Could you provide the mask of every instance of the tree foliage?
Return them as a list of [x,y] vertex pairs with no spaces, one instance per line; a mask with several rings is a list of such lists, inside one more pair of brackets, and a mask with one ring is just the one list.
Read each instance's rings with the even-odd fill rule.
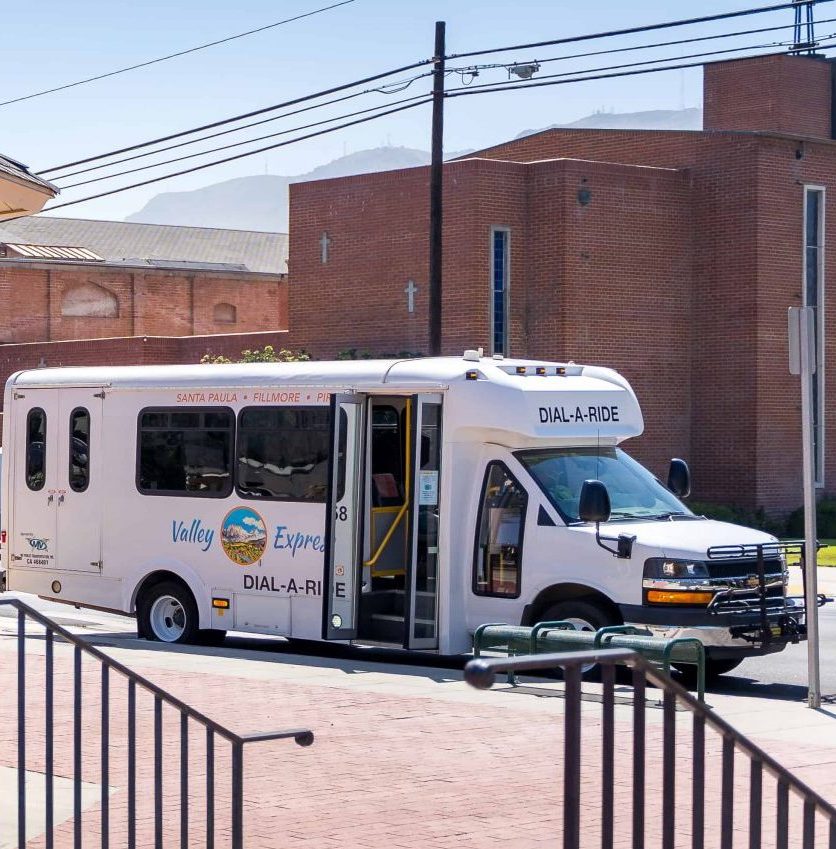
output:
[[205,354],[199,361],[203,364],[229,364],[234,362],[243,363],[270,362],[303,362],[310,361],[310,355],[302,349],[296,351],[282,348],[277,351],[272,345],[266,345],[260,349],[242,349],[239,360],[233,360],[223,355],[214,355],[210,353]]

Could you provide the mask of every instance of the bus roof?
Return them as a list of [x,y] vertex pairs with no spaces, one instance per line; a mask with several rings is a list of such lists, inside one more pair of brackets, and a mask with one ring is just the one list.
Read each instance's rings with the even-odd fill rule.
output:
[[479,439],[523,447],[527,445],[596,442],[613,444],[642,433],[644,425],[638,400],[626,379],[611,369],[567,363],[486,357],[468,351],[463,357],[273,363],[166,365],[43,368],[20,372],[8,378],[7,391],[30,388],[95,387],[107,390],[155,391],[175,390],[188,394],[202,390],[219,390],[321,387],[325,391],[394,394],[449,392],[447,401],[452,431],[471,430]]
[[320,361],[270,363],[111,366],[76,366],[30,369],[13,374],[9,379],[9,387],[96,386],[119,388],[189,387],[210,385],[223,388],[245,385],[254,386],[282,384],[319,385],[330,387],[353,386],[370,389],[377,386],[435,385],[441,388],[452,382],[465,379],[468,372],[478,371],[480,378],[517,386],[519,376],[537,376],[537,369],[546,369],[546,374],[555,375],[560,369],[567,376],[593,376],[626,386],[626,381],[614,371],[566,363],[486,357],[470,359],[459,357]]

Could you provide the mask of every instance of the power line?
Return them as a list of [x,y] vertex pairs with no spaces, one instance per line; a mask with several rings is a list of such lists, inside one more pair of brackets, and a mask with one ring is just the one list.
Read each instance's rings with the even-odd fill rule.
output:
[[[58,187],[64,190],[103,181],[183,161],[281,136],[379,110],[386,107],[378,105],[346,114],[325,119],[315,122],[205,150],[102,176],[64,185]],[[770,48],[782,45],[774,43],[767,45],[752,45],[692,54],[673,58],[651,59],[630,63],[609,66],[581,71],[570,71],[541,77],[537,80],[544,80],[569,77],[575,77],[580,74],[598,73],[606,71],[621,70],[649,65],[663,64],[679,60],[701,58],[731,53]],[[484,83],[478,86],[468,88],[486,91],[491,88],[509,84],[501,81],[492,83]],[[424,98],[424,93],[396,101],[392,105],[398,105]],[[521,86],[519,81],[510,84],[515,88]],[[827,36],[822,41],[829,41],[834,36]],[[107,166],[98,166],[99,169],[116,163],[111,163]]]
[[[545,75],[536,79],[540,81],[558,78],[574,77],[580,74],[600,73],[606,71],[622,70],[644,66],[662,64],[680,60],[700,58],[704,60],[710,57],[755,50],[769,50],[778,47],[790,47],[790,42],[745,46],[684,55],[676,57],[643,60],[630,63],[625,63],[580,71],[568,71],[560,73]],[[506,90],[509,84],[511,88],[526,87],[523,80],[509,82],[503,81],[475,85],[469,84],[465,87],[471,91],[475,91],[505,86],[500,90]],[[834,34],[820,40],[819,44],[823,47],[829,46],[824,43],[833,40]],[[755,53],[748,57],[762,55],[770,55],[765,53]],[[454,89],[450,91],[459,91],[462,89]]]
[[[543,64],[580,58],[656,49],[664,47],[676,46],[772,32],[790,29],[792,25],[788,24],[780,25],[704,36],[616,48],[544,58],[537,58],[536,63]],[[473,70],[480,70],[494,68],[508,68],[508,63],[496,63],[489,65],[476,65],[448,68],[448,73],[454,73],[463,74]],[[836,22],[836,18],[819,21],[818,25]]]
[[460,88],[448,90],[447,97],[455,97],[478,94],[488,94],[496,92],[561,85],[582,82],[617,78],[629,76],[637,76],[667,71],[701,67],[706,63],[702,61],[694,62],[668,65],[642,69],[635,69],[603,74],[595,74],[559,79],[551,79],[544,81],[512,83],[508,84],[487,84],[480,86],[465,86]]
[[421,94],[402,99],[389,104],[376,106],[333,117],[308,124],[286,129],[278,132],[256,137],[194,153],[161,161],[111,174],[89,179],[66,185],[58,185],[62,191],[135,173],[160,167],[177,162],[196,158],[229,149],[246,145],[327,124],[394,106],[426,98],[428,94]]
[[431,58],[370,76],[266,107],[214,122],[100,154],[38,171],[38,176],[99,160],[146,147],[224,125],[320,98],[332,94],[422,67],[432,63]]
[[[385,92],[382,88],[364,89],[364,90],[291,111],[278,115],[245,124],[229,129],[148,151],[64,174],[51,178],[59,180],[99,170],[194,144],[238,132],[295,115],[343,102],[376,92],[387,94],[396,92]],[[430,75],[426,72],[409,79],[410,83]],[[401,91],[409,86],[406,85],[396,91]]]
[[[70,172],[53,178],[60,180],[110,167],[209,140],[282,119],[291,116],[349,100],[374,92],[390,94],[404,90],[417,80],[429,76],[428,72],[376,88],[367,89],[317,104],[245,124],[218,132],[119,159]],[[536,60],[538,64],[581,58],[640,51],[764,33],[788,29],[790,25],[780,25],[711,35],[706,36],[596,51],[592,51]],[[509,67],[503,63],[490,65],[476,65],[448,69],[448,73],[464,74],[468,72]],[[836,17],[818,22],[822,24],[836,22]],[[250,141],[268,138],[272,136],[262,136]],[[760,49],[760,45],[743,49]],[[160,164],[165,164],[178,160],[172,159]],[[608,70],[607,67],[595,70]]]
[[787,2],[775,5],[759,7],[712,15],[671,21],[622,29],[516,45],[473,51],[450,55],[447,59],[457,59],[505,52],[608,38],[704,23],[791,9],[797,9],[799,5],[812,5],[819,3],[832,2],[834,0],[802,0],[801,4],[797,2]]
[[108,196],[152,184],[226,163],[323,135],[417,107],[432,101],[429,96],[420,101],[397,107],[378,114],[361,118],[333,127],[243,153],[232,156],[161,176],[78,199],[51,206],[43,210],[45,212]]
[[0,107],[32,99],[72,88],[149,66],[216,46],[310,17],[355,2],[355,0],[343,0],[326,6],[257,28],[160,57],[69,83],[0,102]]

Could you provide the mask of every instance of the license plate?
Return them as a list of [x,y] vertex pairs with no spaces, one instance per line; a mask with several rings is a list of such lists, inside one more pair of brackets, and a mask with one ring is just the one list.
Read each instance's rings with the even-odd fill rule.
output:
[[770,629],[772,636],[782,636],[782,630],[779,625],[771,625]]

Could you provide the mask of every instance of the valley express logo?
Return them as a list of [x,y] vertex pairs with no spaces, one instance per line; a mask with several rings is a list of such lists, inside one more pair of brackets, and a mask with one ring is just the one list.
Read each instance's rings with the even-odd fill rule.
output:
[[221,545],[228,558],[238,566],[248,566],[260,560],[265,552],[267,539],[264,520],[259,513],[249,507],[239,507],[232,510],[226,515],[221,528]]

